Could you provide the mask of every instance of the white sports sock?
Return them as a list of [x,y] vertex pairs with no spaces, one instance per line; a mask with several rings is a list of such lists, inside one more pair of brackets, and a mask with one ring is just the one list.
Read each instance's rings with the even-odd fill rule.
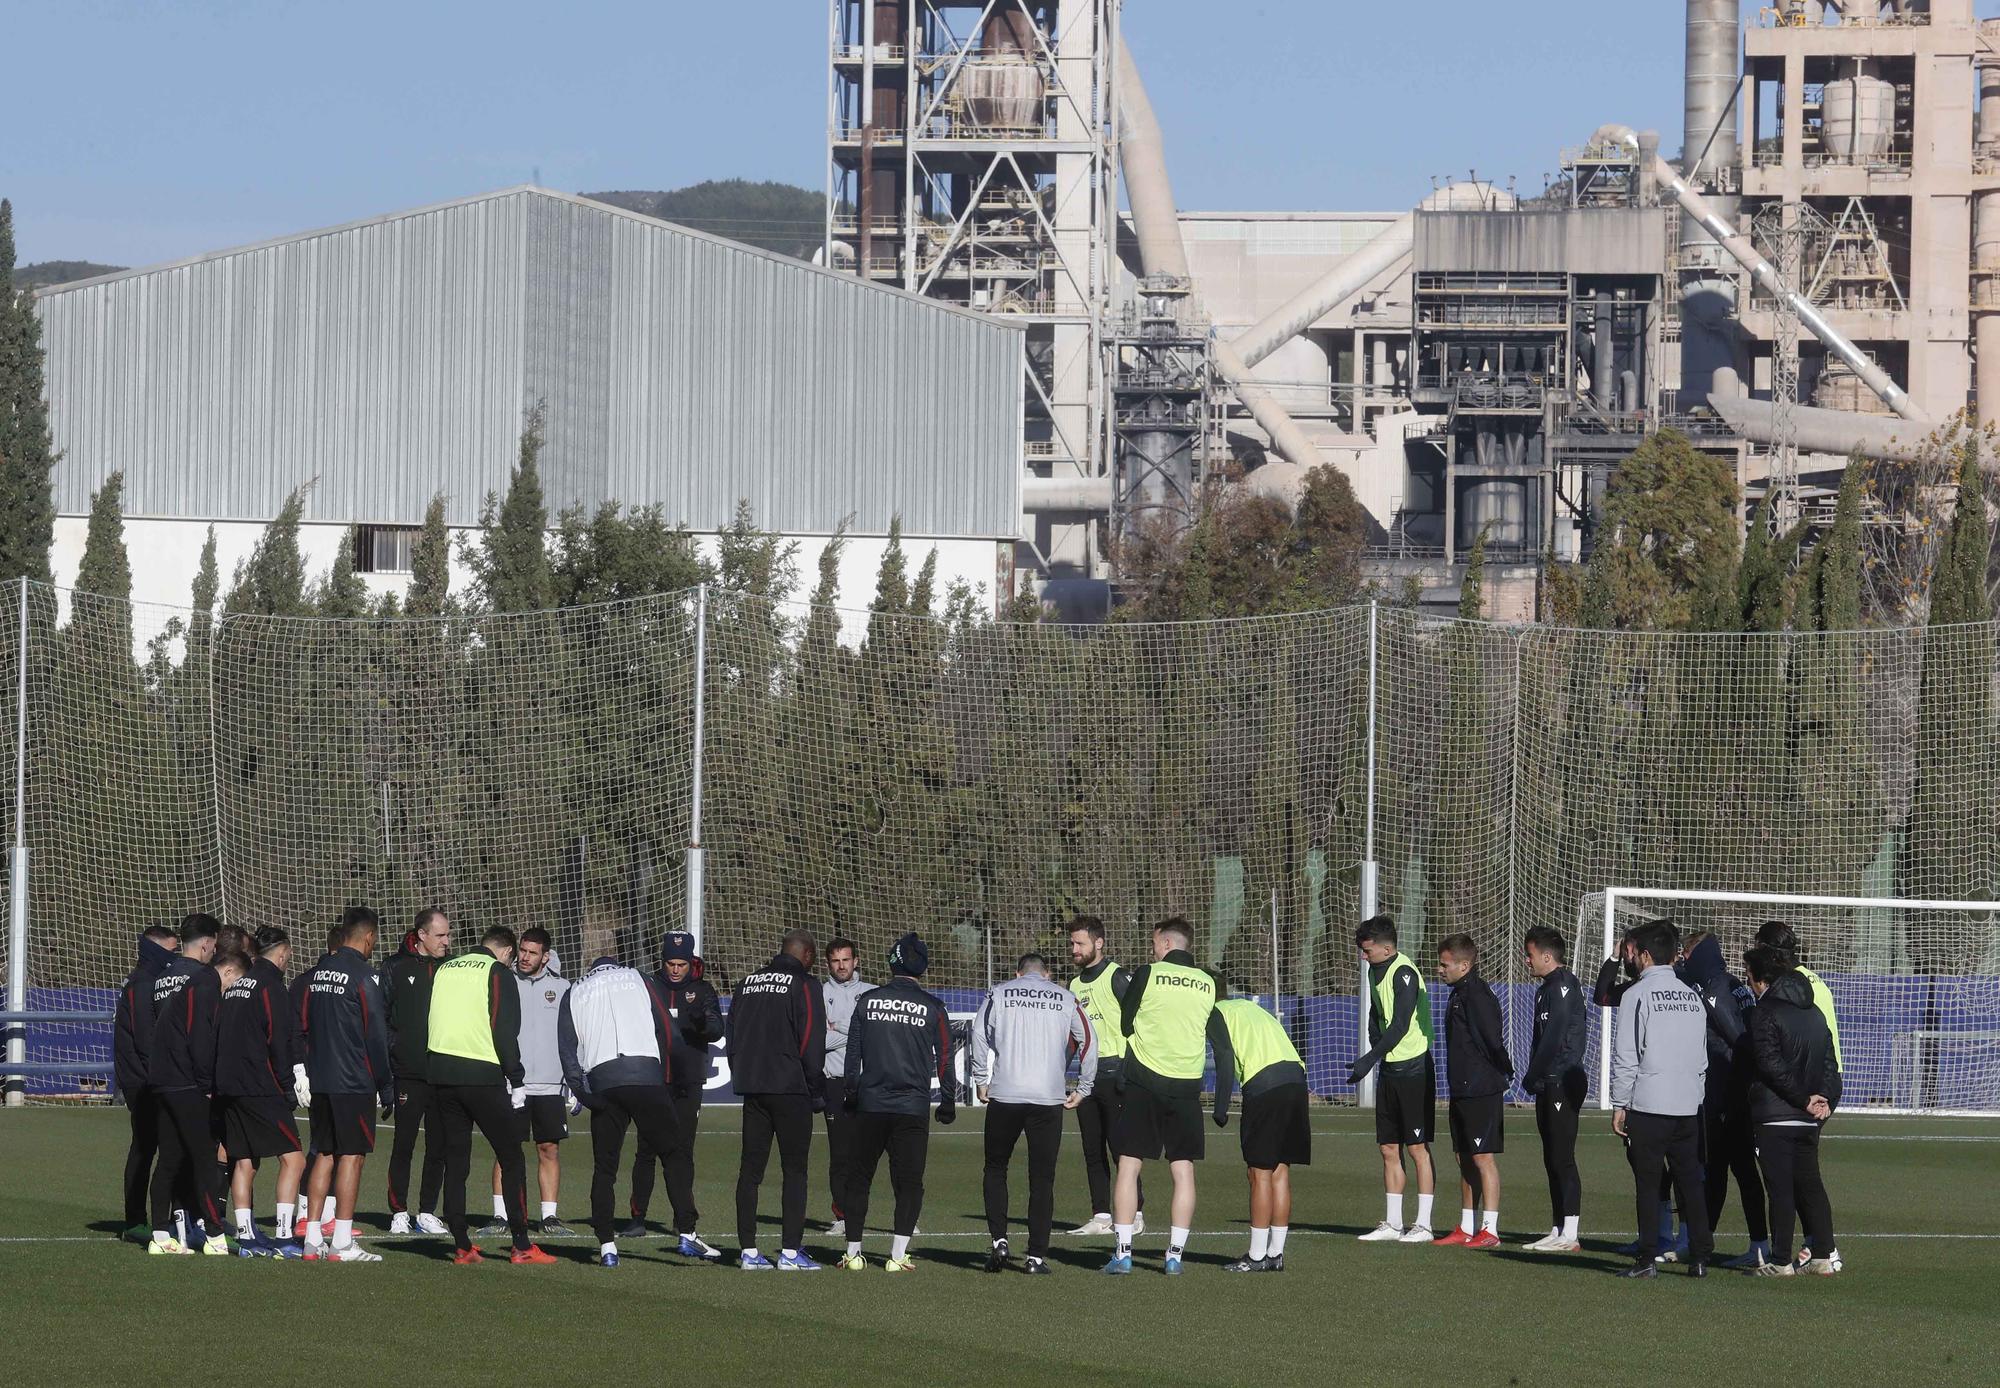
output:
[[600,1244],[600,1253],[605,1254],[616,1255],[617,1249],[615,1241],[608,1241]]
[[320,1219],[320,1223],[335,1220],[337,1209],[336,1197],[329,1195],[324,1198]]
[[892,1259],[899,1261],[903,1260],[907,1254],[911,1236],[895,1235],[892,1239]]
[[1270,1234],[1270,1228],[1251,1226],[1248,1258],[1253,1261],[1262,1259],[1266,1256]]
[[1432,1219],[1434,1200],[1434,1194],[1420,1194],[1417,1199],[1417,1224],[1426,1228],[1433,1228]]
[[1283,1254],[1289,1226],[1281,1226],[1273,1225],[1269,1232],[1268,1256],[1277,1257]]
[[1386,1221],[1391,1227],[1401,1230],[1404,1226],[1404,1196],[1398,1192],[1386,1195]]
[[1475,1209],[1471,1207],[1464,1207],[1461,1211],[1459,1226],[1459,1231],[1469,1236],[1475,1231]]
[[1482,1232],[1497,1234],[1498,1226],[1498,1217],[1497,1210],[1487,1209],[1482,1213],[1480,1228]]
[[1133,1225],[1129,1223],[1116,1223],[1114,1227],[1116,1242],[1116,1256],[1123,1257],[1130,1256],[1133,1238]]
[[493,1215],[495,1219],[506,1219],[507,1213],[504,1196],[497,1195],[492,1198]]
[[304,1243],[309,1248],[319,1248],[323,1243],[322,1223],[309,1221],[304,1224]]
[[167,1244],[173,1242],[173,1234],[167,1230],[154,1230],[152,1234],[152,1241],[156,1244]]
[[847,1242],[846,1249],[846,1256],[851,1257],[860,1255],[862,1250],[862,1245],[860,1240],[856,1239],[851,1239]]
[[334,1247],[339,1248],[352,1244],[352,1220],[335,1220]]
[[246,1239],[255,1237],[254,1213],[251,1209],[243,1208],[235,1208],[234,1214],[238,1237]]
[[1190,1235],[1190,1229],[1179,1226],[1170,1226],[1169,1255],[1178,1256],[1184,1249]]
[[1561,1237],[1566,1241],[1578,1241],[1580,1216],[1574,1215],[1564,1216],[1561,1228]]
[[1113,1217],[1110,1212],[1093,1212],[1092,1219],[1106,1223],[1112,1223]]
[[798,1250],[790,1248],[781,1248],[781,1257],[790,1259],[798,1256]]
[[275,1205],[276,1219],[276,1238],[285,1239],[293,1237],[293,1219],[294,1205],[280,1202]]
[[557,1214],[558,1202],[552,1201],[541,1201],[540,1206],[540,1217],[544,1220],[555,1218]]

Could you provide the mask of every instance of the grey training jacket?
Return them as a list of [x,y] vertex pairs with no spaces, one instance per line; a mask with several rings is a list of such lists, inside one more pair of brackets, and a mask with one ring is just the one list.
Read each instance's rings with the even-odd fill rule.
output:
[[1066,1098],[1065,1073],[1072,1044],[1080,1060],[1078,1091],[1087,1095],[1093,1087],[1097,1065],[1097,1039],[1075,996],[1070,990],[1042,975],[1032,973],[1000,983],[988,995],[977,1012],[971,1032],[973,1084],[990,1086],[989,1102],[1060,1106]]
[[866,982],[857,975],[844,984],[828,978],[823,984],[826,1012],[826,1054],[824,1074],[829,1077],[844,1077],[847,1045],[857,1003],[860,998],[876,986]]
[[550,967],[530,977],[513,972],[520,996],[521,1019],[519,1042],[527,1092],[532,1095],[560,1095],[564,1088],[564,1075],[558,1040],[558,1020],[562,1001],[572,984]]
[[1612,1106],[1660,1116],[1693,1116],[1703,1104],[1707,1064],[1707,1016],[1699,994],[1664,964],[1648,967],[1625,992],[1617,1007],[1611,1074]]

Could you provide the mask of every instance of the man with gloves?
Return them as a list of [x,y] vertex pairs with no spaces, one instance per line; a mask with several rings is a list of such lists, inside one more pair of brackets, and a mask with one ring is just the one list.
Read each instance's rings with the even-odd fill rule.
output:
[[619,1265],[613,1224],[615,1187],[627,1125],[635,1126],[650,1149],[671,1163],[686,1138],[678,1126],[670,1088],[676,1032],[664,999],[652,981],[607,955],[593,962],[589,973],[566,990],[559,1007],[557,1033],[562,1072],[572,1092],[592,1113],[591,1131],[594,1163],[591,1199],[592,1226],[600,1244],[598,1265],[610,1269]]
[[715,988],[700,975],[694,935],[672,930],[662,938],[661,967],[649,980],[665,1003],[675,1033],[668,1086],[680,1135],[680,1143],[672,1154],[657,1153],[639,1128],[632,1177],[630,1220],[619,1236],[637,1238],[645,1233],[645,1219],[653,1187],[655,1162],[662,1168],[681,1256],[717,1260],[721,1253],[700,1237],[693,1191],[695,1144],[709,1066],[708,1047],[723,1038],[725,1027]]
[[928,967],[928,948],[914,932],[899,939],[889,955],[891,981],[864,994],[856,1008],[847,1044],[845,1105],[854,1113],[856,1126],[851,1176],[845,1201],[847,1245],[840,1267],[854,1272],[866,1268],[861,1246],[873,1179],[884,1152],[888,1154],[895,1210],[892,1250],[884,1271],[901,1274],[914,1268],[907,1250],[922,1208],[928,1143],[930,1097],[934,1079],[943,1085],[936,1113],[938,1122],[948,1125],[956,1118],[949,1017],[944,1003],[916,983]]

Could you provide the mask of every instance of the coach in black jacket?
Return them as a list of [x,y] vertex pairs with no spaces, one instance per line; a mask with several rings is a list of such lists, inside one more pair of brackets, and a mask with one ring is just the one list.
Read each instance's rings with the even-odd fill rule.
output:
[[428,906],[417,913],[413,927],[383,967],[382,982],[391,1040],[391,1061],[396,1083],[394,1105],[396,1121],[388,1167],[387,1195],[393,1233],[414,1232],[407,1201],[412,1163],[420,1131],[426,1137],[418,1209],[426,1217],[437,1211],[444,1175],[443,1121],[435,1087],[427,1071],[428,1021],[435,971],[450,948],[450,923],[443,909]]
[[[1460,1165],[1462,1201],[1460,1226],[1436,1242],[1484,1248],[1498,1247],[1497,1216],[1500,1187],[1496,1158],[1504,1148],[1504,1096],[1513,1079],[1513,1066],[1505,1044],[1505,1024],[1497,998],[1477,970],[1478,947],[1468,934],[1446,936],[1439,946],[1439,977],[1451,988],[1446,1017],[1448,1112],[1453,1149]],[[1483,1222],[1474,1228],[1474,1212],[1483,1210]]]
[[1531,1056],[1522,1082],[1524,1090],[1535,1098],[1536,1118],[1550,1194],[1553,1224],[1549,1234],[1524,1246],[1531,1251],[1572,1252],[1579,1248],[1581,1180],[1575,1154],[1581,1113],[1587,1088],[1585,1066],[1588,1024],[1587,999],[1578,979],[1566,966],[1567,943],[1560,931],[1545,926],[1529,929],[1523,945],[1529,974],[1539,980],[1534,1002]]
[[824,1108],[825,1009],[821,986],[812,973],[817,949],[811,932],[795,930],[785,934],[778,955],[762,969],[745,976],[734,991],[725,1029],[733,1082],[742,1100],[743,1144],[736,1191],[737,1225],[743,1265],[754,1269],[764,1262],[756,1249],[757,1200],[774,1136],[779,1146],[783,1185],[781,1250],[789,1261],[798,1255],[803,1237],[812,1115]]
[[1745,1016],[1755,1010],[1753,993],[1726,969],[1719,941],[1710,933],[1694,935],[1676,972],[1699,994],[1705,1009],[1708,1065],[1703,1103],[1705,1200],[1712,1231],[1726,1209],[1730,1175],[1735,1173],[1752,1247],[1747,1255],[1729,1265],[1753,1267],[1768,1253],[1769,1233],[1766,1197],[1755,1154],[1756,1139],[1748,1108],[1747,1089],[1751,1061]]
[[154,984],[157,975],[173,961],[180,939],[169,925],[153,925],[138,937],[138,961],[119,991],[114,1020],[114,1063],[116,1084],[129,1113],[130,1137],[124,1177],[124,1238],[143,1243],[147,1236],[147,1200],[151,1173],[159,1142],[159,1113],[157,1100],[147,1083],[148,1058],[155,1021]]
[[925,942],[912,932],[898,940],[889,957],[890,981],[860,997],[850,1026],[845,1069],[845,1103],[856,1115],[857,1126],[850,1183],[842,1203],[848,1221],[845,1266],[859,1259],[874,1175],[884,1153],[888,1154],[895,1209],[890,1270],[906,1270],[908,1245],[921,1212],[927,1156],[930,1100],[934,1081],[942,1087],[936,1117],[947,1126],[955,1119],[955,1087],[951,1064],[950,1021],[945,1004],[917,983],[929,964]]
[[191,1212],[205,1220],[210,1239],[223,1250],[222,1169],[216,1164],[212,1096],[215,1091],[219,1010],[223,989],[234,984],[249,968],[248,958],[234,951],[217,956],[216,967],[198,963],[157,1016],[148,1068],[148,1083],[158,1098],[162,1117],[162,1148],[151,1186],[152,1241],[182,1252],[172,1237],[172,1210],[183,1181],[195,1192]]
[[[377,1106],[387,1107],[392,1088],[386,1008],[372,958],[380,928],[373,909],[356,905],[343,912],[338,945],[309,969],[301,997],[301,1030],[305,1037],[306,1066],[312,1092],[312,1143],[318,1155],[335,1159],[313,1163],[308,1173],[307,1212],[331,1194],[335,1197],[334,1240],[329,1256],[337,1261],[380,1261],[352,1242],[352,1221],[363,1165],[374,1148]],[[324,1238],[320,1222],[307,1222],[304,1255],[311,1261],[320,1257]]]
[[725,1025],[715,988],[697,973],[696,938],[689,932],[669,931],[661,943],[661,967],[649,977],[655,989],[664,1000],[673,1023],[670,1092],[680,1136],[679,1147],[664,1157],[654,1151],[643,1132],[638,1135],[632,1178],[629,1223],[618,1233],[628,1239],[642,1236],[653,1187],[655,1162],[662,1168],[681,1251],[702,1258],[715,1254],[698,1236],[699,1215],[693,1196],[695,1140],[709,1067],[709,1046],[724,1038]]
[[1784,952],[1762,945],[1746,952],[1745,961],[1758,1002],[1750,1011],[1749,1034],[1753,1071],[1748,1090],[1749,1115],[1756,1126],[1756,1150],[1770,1202],[1771,1260],[1751,1270],[1762,1275],[1791,1275],[1794,1216],[1803,1221],[1807,1245],[1819,1255],[1805,1269],[1827,1275],[1837,1270],[1828,1254],[1835,1248],[1832,1209],[1819,1166],[1819,1133],[1840,1099],[1841,1077],[1827,1024],[1814,1004],[1811,986]]

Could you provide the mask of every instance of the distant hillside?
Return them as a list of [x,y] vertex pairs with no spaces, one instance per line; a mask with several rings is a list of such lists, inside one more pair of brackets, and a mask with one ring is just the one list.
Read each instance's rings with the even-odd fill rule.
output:
[[128,267],[108,265],[76,260],[53,260],[17,267],[13,274],[13,285],[18,290],[27,290],[64,283],[119,271]]
[[810,259],[821,244],[824,227],[824,198],[821,193],[785,183],[730,180],[705,182],[672,191],[611,191],[582,194],[588,198],[801,259]]

